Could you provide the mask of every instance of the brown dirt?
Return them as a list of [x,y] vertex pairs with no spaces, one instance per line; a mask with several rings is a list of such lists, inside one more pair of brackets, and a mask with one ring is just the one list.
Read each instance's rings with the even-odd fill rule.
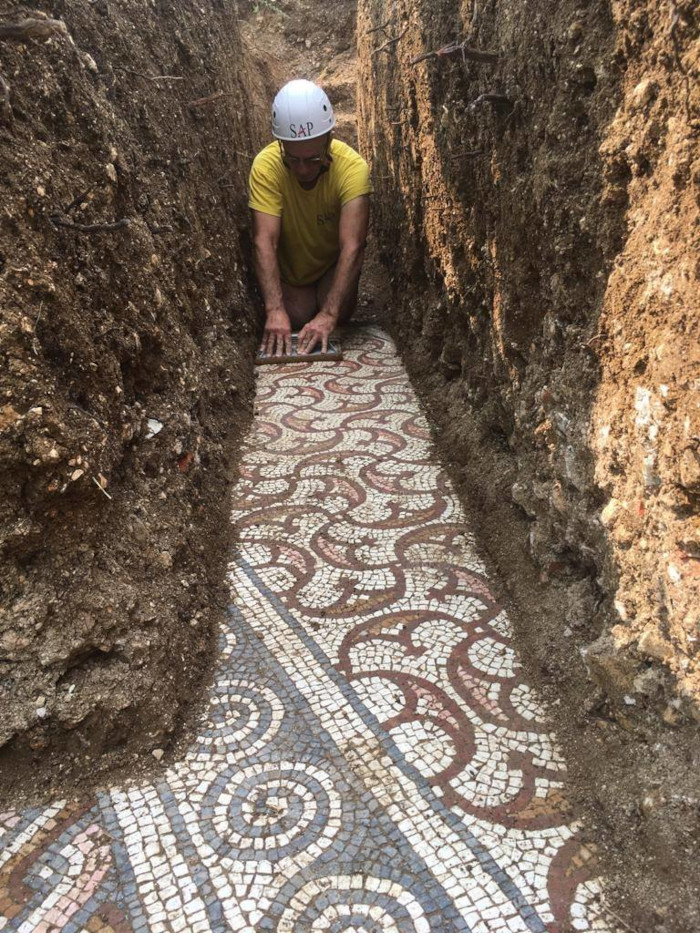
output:
[[[386,277],[394,283],[390,323],[435,425],[436,441],[471,511],[485,549],[514,615],[526,667],[549,701],[571,765],[573,795],[598,840],[619,910],[635,930],[686,931],[700,925],[699,875],[689,857],[700,832],[699,750],[695,678],[699,596],[698,557],[699,274],[698,21],[693,4],[632,0],[495,4],[441,0],[428,4],[359,0],[360,140],[374,172],[376,233]],[[464,41],[470,47],[498,54],[493,64],[475,63],[455,49],[414,65],[413,58]]]
[[[248,223],[244,184],[250,155],[261,136],[250,114],[240,115],[239,100],[255,100],[254,73],[243,68],[238,21],[228,5],[203,0],[196,12],[186,4],[58,0],[39,4],[40,11],[63,20],[69,35],[0,45],[0,68],[11,87],[10,107],[0,124],[0,343],[2,382],[0,402],[0,546],[3,550],[0,577],[0,778],[3,795],[38,795],[88,786],[115,769],[153,766],[152,748],[166,748],[187,719],[208,675],[213,635],[227,598],[223,582],[229,535],[226,495],[240,437],[250,418],[255,324],[243,249]],[[55,224],[53,216],[66,223],[101,224],[128,218],[129,226],[112,232],[84,232]],[[17,22],[26,8],[4,4],[2,22]],[[226,96],[193,108],[189,102],[221,92]],[[151,437],[149,419],[156,419],[163,428]]]

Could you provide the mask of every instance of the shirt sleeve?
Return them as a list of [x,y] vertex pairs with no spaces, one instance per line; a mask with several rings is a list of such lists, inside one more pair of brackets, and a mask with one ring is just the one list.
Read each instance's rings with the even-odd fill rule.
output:
[[272,167],[262,152],[258,154],[253,162],[249,177],[249,208],[278,217],[282,215],[282,194]]
[[372,193],[373,191],[368,163],[358,154],[354,152],[354,157],[349,159],[342,176],[340,187],[340,201],[342,206],[355,198]]

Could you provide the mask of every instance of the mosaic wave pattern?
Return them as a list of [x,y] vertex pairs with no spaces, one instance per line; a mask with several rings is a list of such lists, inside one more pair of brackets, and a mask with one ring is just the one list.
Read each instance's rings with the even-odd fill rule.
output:
[[594,854],[579,839],[562,794],[563,763],[509,644],[509,622],[493,598],[455,495],[431,455],[426,424],[389,340],[379,330],[355,330],[345,344],[345,362],[268,367],[260,375],[257,416],[233,504],[241,542],[231,566],[232,600],[207,711],[186,757],[155,782],[116,788],[89,801],[0,814],[0,930],[21,933],[239,933],[457,933],[614,931],[600,906]]

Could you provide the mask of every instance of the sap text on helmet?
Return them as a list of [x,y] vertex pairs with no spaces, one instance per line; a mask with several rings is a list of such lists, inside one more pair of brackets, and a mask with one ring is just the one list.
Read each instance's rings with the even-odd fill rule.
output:
[[314,123],[308,122],[306,124],[297,127],[294,123],[290,124],[289,128],[292,139],[311,139],[315,138],[313,131],[314,127]]
[[278,93],[272,105],[272,130],[274,137],[281,141],[311,140],[326,135],[335,127],[336,121],[331,103],[324,91],[308,80],[298,79],[287,83]]

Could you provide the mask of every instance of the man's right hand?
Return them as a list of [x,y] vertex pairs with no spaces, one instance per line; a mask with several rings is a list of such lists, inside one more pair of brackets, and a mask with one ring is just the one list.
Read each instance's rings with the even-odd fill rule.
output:
[[291,324],[289,317],[284,309],[267,312],[263,338],[260,350],[269,356],[275,356],[292,353]]

